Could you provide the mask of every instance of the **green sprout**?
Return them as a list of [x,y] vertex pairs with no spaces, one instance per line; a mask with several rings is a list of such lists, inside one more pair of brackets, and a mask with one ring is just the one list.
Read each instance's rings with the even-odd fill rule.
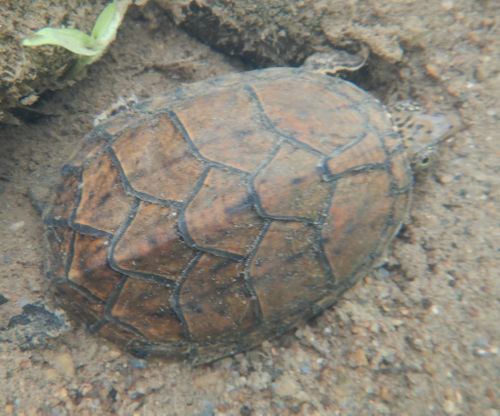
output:
[[90,35],[76,29],[68,28],[52,28],[48,27],[40,29],[30,38],[24,39],[22,43],[25,46],[34,47],[44,45],[50,45],[61,46],[79,56],[77,61],[71,71],[69,77],[75,77],[87,66],[101,58],[106,51],[109,45],[115,40],[117,31],[132,0],[119,1],[115,0],[105,7],[98,17]]

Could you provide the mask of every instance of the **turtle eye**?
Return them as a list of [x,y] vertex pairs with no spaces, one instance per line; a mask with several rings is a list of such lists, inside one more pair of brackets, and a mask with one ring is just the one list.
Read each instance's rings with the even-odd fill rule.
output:
[[428,156],[423,156],[420,161],[420,166],[424,168],[428,167],[431,161],[430,157]]
[[422,157],[421,164],[425,166],[426,165],[428,165],[429,161],[430,163],[429,157],[424,157],[423,159]]

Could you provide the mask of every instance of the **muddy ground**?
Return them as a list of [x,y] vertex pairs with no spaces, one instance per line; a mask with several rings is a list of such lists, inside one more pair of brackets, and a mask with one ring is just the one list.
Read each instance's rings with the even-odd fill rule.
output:
[[[83,328],[73,327],[57,338],[34,346],[20,337],[23,318],[12,321],[27,304],[50,303],[49,285],[42,273],[43,253],[42,224],[30,201],[29,190],[49,177],[67,160],[96,117],[120,97],[146,97],[169,90],[181,83],[246,69],[243,63],[217,53],[180,31],[154,8],[155,20],[130,12],[109,55],[90,69],[89,77],[69,89],[44,95],[36,107],[41,113],[22,114],[24,122],[18,127],[0,126],[0,414],[5,415],[394,415],[498,415],[499,328],[500,204],[499,9],[489,1],[433,1],[420,8],[412,1],[384,3],[384,12],[396,11],[402,21],[418,10],[417,24],[425,33],[421,48],[434,59],[423,71],[438,81],[448,95],[440,98],[442,107],[455,107],[467,128],[459,132],[443,147],[436,170],[418,182],[411,219],[394,243],[386,265],[349,291],[336,307],[281,339],[265,343],[261,348],[196,369],[184,363],[136,359],[121,352],[117,347],[86,333]],[[430,84],[416,79],[413,88],[423,99],[437,95]]]

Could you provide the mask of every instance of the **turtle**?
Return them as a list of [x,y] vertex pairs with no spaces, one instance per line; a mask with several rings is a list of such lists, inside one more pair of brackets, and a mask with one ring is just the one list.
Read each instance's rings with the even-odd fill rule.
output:
[[250,349],[301,324],[333,305],[347,289],[369,273],[399,230],[408,213],[412,195],[413,177],[408,148],[381,101],[343,78],[331,76],[340,69],[357,69],[364,61],[338,64],[338,57],[328,62],[327,55],[318,55],[302,66],[261,69],[223,76],[182,86],[168,94],[147,99],[99,123],[87,136],[73,158],[62,168],[51,202],[43,214],[48,251],[47,272],[59,304],[92,333],[99,334],[138,357],[159,357],[190,360],[195,366]]

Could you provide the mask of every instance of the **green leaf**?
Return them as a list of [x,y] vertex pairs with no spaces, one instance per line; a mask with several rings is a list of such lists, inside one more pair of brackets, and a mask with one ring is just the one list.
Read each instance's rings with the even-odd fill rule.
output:
[[70,29],[66,28],[62,29],[44,28],[34,34],[33,37],[23,40],[22,45],[27,46],[54,45],[63,47],[76,54],[86,56],[93,56],[100,53],[102,50],[102,46],[96,40],[85,33],[75,29]]
[[123,13],[120,13],[118,9],[115,1],[114,1],[105,7],[98,17],[92,30],[91,37],[106,45],[113,41],[116,35],[117,30],[120,25],[123,18]]

